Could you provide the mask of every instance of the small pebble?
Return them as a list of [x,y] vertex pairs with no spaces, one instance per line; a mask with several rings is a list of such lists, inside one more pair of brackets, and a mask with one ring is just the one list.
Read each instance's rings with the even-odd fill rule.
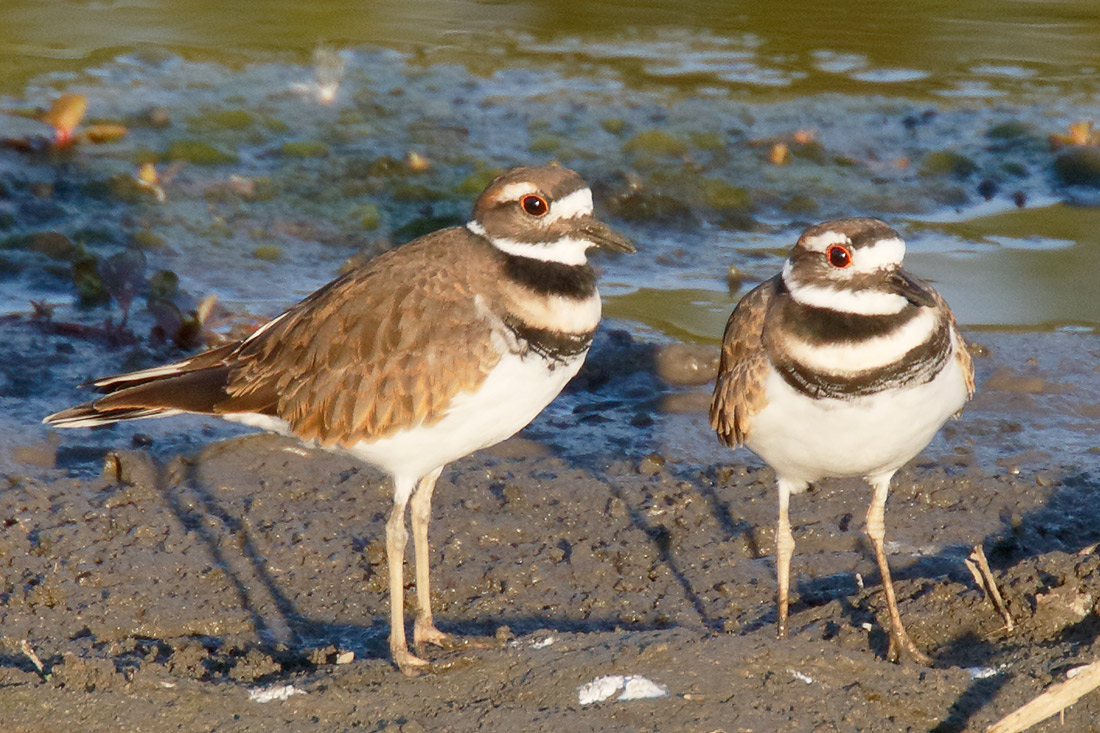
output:
[[637,470],[639,474],[646,476],[653,476],[660,472],[666,463],[665,458],[661,455],[656,453],[652,453],[641,460],[638,465]]
[[701,385],[712,381],[717,375],[719,356],[719,350],[715,347],[704,345],[680,343],[673,343],[660,348],[656,356],[656,372],[666,383],[678,385]]
[[731,264],[727,270],[726,277],[727,286],[730,294],[734,295],[741,289],[744,279],[742,272],[736,266]]
[[158,127],[165,127],[171,124],[171,118],[168,109],[164,107],[153,107],[146,111],[146,119],[151,126]]

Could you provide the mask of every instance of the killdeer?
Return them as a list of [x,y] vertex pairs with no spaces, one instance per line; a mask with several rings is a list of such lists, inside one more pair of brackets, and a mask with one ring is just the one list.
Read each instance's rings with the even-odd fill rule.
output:
[[825,477],[864,477],[874,490],[864,529],[873,544],[886,595],[891,624],[888,658],[929,662],[908,637],[901,622],[884,548],[884,509],[891,478],[898,469],[925,447],[944,422],[962,408],[974,391],[972,362],[949,307],[933,289],[901,269],[905,244],[894,229],[876,219],[852,218],[817,224],[804,232],[788,256],[781,273],[758,286],[740,301],[727,323],[709,420],[722,441],[733,447],[744,444],[776,471],[779,502],[777,533],[778,636],[787,635],[789,570],[794,544],[788,516],[789,497]]
[[450,639],[435,627],[430,605],[428,541],[431,496],[443,465],[514,435],[551,402],[582,365],[601,316],[601,303],[587,253],[592,246],[633,253],[632,245],[594,217],[591,191],[576,172],[556,166],[515,169],[494,179],[477,200],[469,223],[429,234],[378,257],[326,285],[243,340],[170,364],[91,382],[105,397],[47,416],[43,422],[68,429],[186,413],[206,414],[292,436],[308,445],[348,454],[386,472],[393,481],[394,503],[386,525],[391,620],[390,647],[394,663],[408,675],[429,664],[408,650],[403,616],[403,565],[406,542],[405,509],[411,500],[418,610],[414,626],[414,644],[446,645]]

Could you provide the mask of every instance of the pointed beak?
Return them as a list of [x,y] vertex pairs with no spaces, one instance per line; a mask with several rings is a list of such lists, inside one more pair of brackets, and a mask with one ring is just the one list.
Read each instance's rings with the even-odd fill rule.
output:
[[626,253],[633,253],[637,250],[625,237],[613,231],[610,227],[595,219],[590,219],[582,225],[581,232],[584,237],[600,248]]
[[904,297],[911,303],[917,306],[932,307],[936,305],[936,299],[930,287],[918,279],[899,269],[888,276],[888,282],[895,292]]

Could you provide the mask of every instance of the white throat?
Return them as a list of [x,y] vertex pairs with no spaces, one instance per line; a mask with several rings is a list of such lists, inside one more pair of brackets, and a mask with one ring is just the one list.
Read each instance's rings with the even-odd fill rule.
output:
[[465,225],[469,231],[489,241],[493,246],[502,251],[516,256],[548,262],[553,262],[568,265],[580,265],[587,264],[587,249],[594,245],[589,240],[572,237],[564,237],[554,241],[539,243],[524,242],[509,238],[491,236],[481,224],[476,221],[470,221]]
[[908,305],[908,300],[902,295],[874,290],[856,291],[836,288],[826,285],[810,285],[797,281],[792,274],[789,259],[784,265],[781,277],[793,300],[808,306],[861,315],[892,315],[900,312]]

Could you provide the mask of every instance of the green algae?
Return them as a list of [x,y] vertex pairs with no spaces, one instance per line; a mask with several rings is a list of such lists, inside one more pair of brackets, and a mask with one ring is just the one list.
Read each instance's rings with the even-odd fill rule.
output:
[[712,178],[705,178],[700,181],[700,193],[703,203],[709,208],[721,211],[730,210],[745,210],[751,208],[752,200],[751,193],[745,188],[733,185],[720,179]]
[[324,157],[331,154],[331,148],[327,143],[315,140],[306,140],[304,141],[291,141],[282,144],[279,149],[280,154],[286,157],[295,158],[309,158]]
[[598,121],[603,130],[613,135],[620,136],[627,130],[627,123],[624,119],[618,118],[605,118]]
[[360,227],[365,230],[372,230],[376,229],[381,225],[382,217],[379,208],[373,204],[367,204],[358,208],[353,214],[357,219]]
[[228,131],[239,131],[246,130],[254,126],[258,122],[254,114],[241,109],[218,109],[205,111],[200,114],[189,117],[186,122],[188,131],[193,134],[204,135]]
[[688,149],[686,143],[664,131],[652,129],[640,132],[625,142],[622,147],[624,153],[635,155],[658,157],[668,157],[685,155]]
[[978,170],[978,166],[971,158],[952,150],[932,151],[925,155],[921,163],[919,174],[926,177],[953,177],[961,180],[971,175]]
[[562,142],[559,138],[549,135],[539,135],[531,138],[528,144],[527,150],[531,153],[543,155],[548,155],[553,154],[561,148]]
[[206,166],[233,164],[238,162],[237,154],[203,141],[187,139],[173,141],[163,157],[168,160],[182,160],[195,165]]
[[493,179],[504,172],[501,168],[478,167],[476,171],[468,175],[457,184],[454,189],[455,193],[464,196],[477,196],[486,188]]
[[159,250],[167,247],[167,240],[163,237],[148,229],[144,229],[133,233],[130,238],[134,245],[141,249],[148,250]]
[[283,252],[282,248],[276,245],[263,245],[252,251],[252,256],[257,259],[269,262],[277,262],[283,259]]

